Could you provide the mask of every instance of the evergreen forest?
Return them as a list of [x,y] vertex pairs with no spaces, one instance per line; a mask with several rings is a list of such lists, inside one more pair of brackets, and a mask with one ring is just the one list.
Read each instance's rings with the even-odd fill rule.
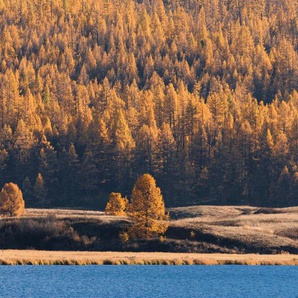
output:
[[298,205],[298,2],[294,0],[55,0],[0,0],[0,189],[5,183],[14,182],[21,188],[27,206],[104,207],[111,192],[118,192],[129,197],[136,178],[145,173],[153,175],[161,189],[167,207],[200,204],[244,204],[270,206]]

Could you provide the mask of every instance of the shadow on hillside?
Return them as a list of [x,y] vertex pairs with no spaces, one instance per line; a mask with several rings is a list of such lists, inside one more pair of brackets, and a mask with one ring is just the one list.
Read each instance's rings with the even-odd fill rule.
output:
[[202,232],[198,230],[194,231],[189,228],[176,227],[170,226],[163,239],[145,240],[122,242],[119,237],[120,232],[127,229],[129,222],[124,220],[109,222],[102,222],[99,220],[89,219],[57,219],[53,217],[40,219],[9,219],[0,221],[0,249],[26,249],[49,250],[78,250],[101,251],[137,251],[154,252],[158,251],[163,252],[196,252],[247,253],[281,253],[285,252],[292,253],[298,253],[298,250],[294,247],[272,247],[268,248],[229,239]]

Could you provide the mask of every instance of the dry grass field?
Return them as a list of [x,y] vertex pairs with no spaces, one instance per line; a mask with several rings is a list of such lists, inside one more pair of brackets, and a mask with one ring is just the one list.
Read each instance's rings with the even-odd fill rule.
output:
[[111,216],[105,214],[105,212],[101,211],[80,210],[68,209],[44,209],[30,208],[26,208],[24,214],[20,217],[22,218],[26,218],[30,219],[35,218],[42,218],[53,217],[59,219],[99,219],[107,222],[112,221],[119,220],[119,217]]
[[241,243],[245,246],[273,249],[277,248],[284,249],[286,253],[289,250],[298,251],[298,207],[282,208],[262,208],[246,206],[197,206],[193,207],[174,208],[169,210],[172,218],[176,218],[171,221],[171,226],[191,230],[195,233],[211,235],[220,239],[230,240],[231,243]]
[[0,265],[223,265],[227,264],[246,265],[298,265],[298,256],[294,255],[266,255],[248,254],[244,255],[238,254],[203,254],[181,253],[165,253],[155,252],[151,253],[135,252],[93,252],[49,251],[21,250],[2,250],[0,253]]
[[[191,262],[196,263],[205,262],[218,263],[219,259],[214,260],[215,253],[226,253],[230,256],[237,254],[244,254],[245,262],[249,263],[250,258],[248,254],[254,254],[253,261],[260,264],[270,259],[259,259],[258,255],[277,255],[270,262],[289,262],[294,263],[292,254],[298,254],[298,207],[284,208],[265,208],[245,206],[192,206],[192,207],[169,208],[170,218],[169,228],[164,238],[147,241],[131,241],[123,243],[119,237],[119,233],[127,228],[130,223],[128,217],[108,216],[100,211],[71,210],[57,209],[27,209],[24,215],[20,218],[0,218],[0,249],[34,249],[27,257],[31,254],[38,254],[38,250],[101,251],[169,252],[182,253],[212,253],[212,257],[204,258],[194,256]],[[121,259],[113,259],[112,263],[123,262],[127,258],[121,255]],[[153,263],[163,259],[156,255],[149,261]],[[102,259],[98,259],[98,253],[96,259],[98,263],[111,259],[106,256]],[[133,259],[138,259],[137,263],[145,261],[139,255]],[[183,263],[185,258],[181,255],[177,258]],[[0,258],[7,262],[7,256]],[[232,262],[229,258],[222,262]],[[166,262],[174,262],[172,258]],[[68,261],[77,259],[72,257]],[[235,263],[240,259],[233,259]],[[56,260],[61,260],[60,255]]]

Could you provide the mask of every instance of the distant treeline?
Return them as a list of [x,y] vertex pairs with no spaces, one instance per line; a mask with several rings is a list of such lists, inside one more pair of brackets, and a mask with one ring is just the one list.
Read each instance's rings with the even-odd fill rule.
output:
[[144,173],[152,173],[162,191],[167,206],[207,203],[217,204],[297,205],[298,191],[298,56],[298,1],[256,0],[153,0],[136,1],[130,0],[0,0],[0,187],[11,181],[18,184],[22,190],[27,206],[93,206],[104,207],[109,193],[113,191],[129,196],[137,177]]

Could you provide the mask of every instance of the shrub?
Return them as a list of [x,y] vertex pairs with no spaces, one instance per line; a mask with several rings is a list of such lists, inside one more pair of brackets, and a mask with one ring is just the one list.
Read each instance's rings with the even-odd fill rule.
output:
[[127,232],[121,232],[119,235],[120,238],[122,243],[125,243],[129,241],[129,236]]

